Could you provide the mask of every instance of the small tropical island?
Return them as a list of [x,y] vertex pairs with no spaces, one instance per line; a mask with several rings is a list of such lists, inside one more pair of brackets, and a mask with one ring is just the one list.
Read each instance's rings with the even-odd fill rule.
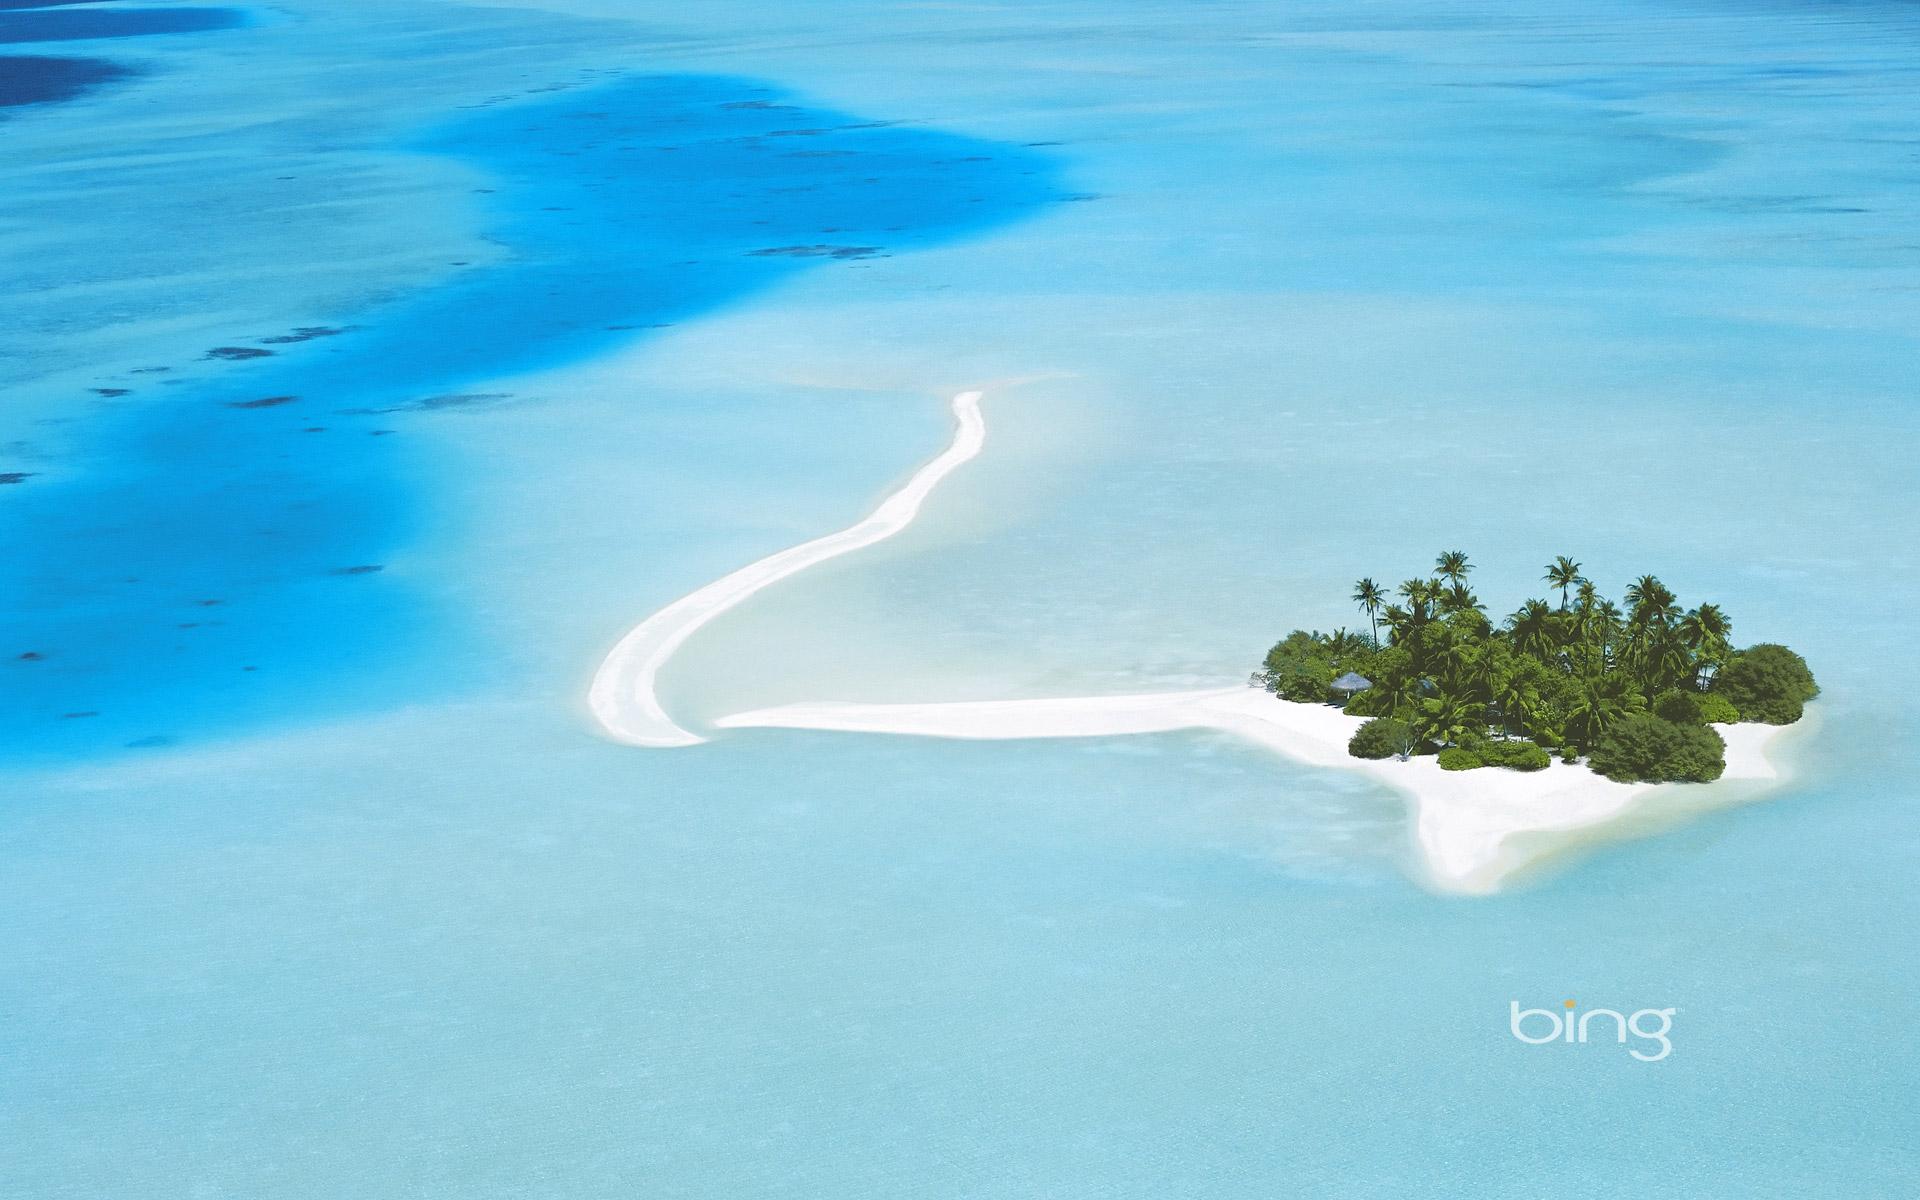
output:
[[1351,598],[1369,621],[1366,631],[1292,632],[1269,651],[1253,682],[1289,702],[1331,704],[1365,720],[1347,743],[1350,756],[1373,760],[1433,755],[1442,770],[1544,770],[1556,756],[1620,783],[1709,782],[1726,772],[1726,742],[1719,727],[1747,722],[1778,726],[1796,723],[1820,689],[1802,656],[1773,642],[1734,649],[1730,617],[1711,602],[1688,609],[1653,575],[1640,576],[1624,592],[1624,608],[1602,596],[1573,559],[1558,556],[1542,576],[1559,600],[1529,599],[1496,625],[1467,580],[1474,567],[1463,551],[1440,553],[1431,576],[1408,579],[1390,593],[1369,577],[1357,581]]
[[[1786,780],[1780,744],[1818,690],[1803,659],[1778,645],[1734,649],[1728,616],[1712,603],[1686,610],[1659,580],[1643,576],[1627,591],[1625,610],[1602,598],[1571,559],[1557,559],[1546,576],[1559,601],[1530,600],[1496,628],[1467,581],[1473,567],[1463,552],[1441,554],[1432,575],[1401,584],[1397,600],[1369,578],[1352,595],[1368,620],[1365,632],[1293,633],[1273,648],[1252,680],[1170,691],[956,700],[809,699],[712,717],[712,731],[776,728],[977,740],[1120,737],[1198,731],[1229,737],[1307,767],[1351,772],[1408,799],[1410,869],[1434,890],[1457,894],[1494,893],[1519,874],[1597,841],[1642,833],[1697,812],[1763,795]],[[939,481],[980,452],[986,433],[979,388],[954,395],[955,440],[864,519],[845,529],[759,559],[668,605],[631,630],[602,663],[588,702],[610,736],[637,746],[698,745],[707,735],[674,722],[655,691],[659,669],[692,630],[778,580],[892,536],[911,523],[920,503]]]

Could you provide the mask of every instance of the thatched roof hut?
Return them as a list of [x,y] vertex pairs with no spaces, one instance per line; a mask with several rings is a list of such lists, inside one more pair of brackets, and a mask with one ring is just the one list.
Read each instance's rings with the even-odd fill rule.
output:
[[1373,686],[1370,680],[1350,670],[1334,680],[1330,686],[1332,691],[1344,700]]

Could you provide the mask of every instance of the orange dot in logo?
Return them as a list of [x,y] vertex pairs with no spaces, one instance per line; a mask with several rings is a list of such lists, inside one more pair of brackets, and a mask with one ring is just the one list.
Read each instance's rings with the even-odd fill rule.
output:
[[1576,1007],[1576,1001],[1572,999],[1568,999],[1564,1001],[1564,1008],[1571,1009]]

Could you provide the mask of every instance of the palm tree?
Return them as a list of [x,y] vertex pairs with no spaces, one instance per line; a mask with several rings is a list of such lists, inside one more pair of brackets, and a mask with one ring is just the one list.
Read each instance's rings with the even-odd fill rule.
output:
[[1468,667],[1467,682],[1473,690],[1473,695],[1483,703],[1491,703],[1500,675],[1500,658],[1489,626],[1474,658]]
[[1360,579],[1355,585],[1352,600],[1361,607],[1369,618],[1375,643],[1378,643],[1378,623],[1377,614],[1386,601],[1386,594],[1375,581],[1369,577]]
[[1612,601],[1600,598],[1586,614],[1588,623],[1587,633],[1590,643],[1596,646],[1603,658],[1610,663],[1617,652],[1617,641],[1623,627],[1621,612]]
[[1554,643],[1551,631],[1552,611],[1544,600],[1531,599],[1507,619],[1507,627],[1512,635],[1515,648],[1524,653],[1544,659],[1553,652]]
[[1500,714],[1503,728],[1509,733],[1531,734],[1540,702],[1538,693],[1519,671],[1514,671],[1498,682],[1494,690],[1493,701]]
[[1341,627],[1328,635],[1325,641],[1325,647],[1337,666],[1354,655],[1369,648],[1370,643],[1355,633],[1350,633]]
[[1390,645],[1401,645],[1411,637],[1417,627],[1410,610],[1398,605],[1388,605],[1385,610],[1385,620],[1390,632]]
[[1730,644],[1731,621],[1718,606],[1708,603],[1688,612],[1679,625],[1680,632],[1689,648],[1704,654],[1721,652]]
[[1475,646],[1465,637],[1455,637],[1447,640],[1440,653],[1441,683],[1442,689],[1445,693],[1464,695],[1472,688],[1471,670],[1474,664]]
[[1692,656],[1694,673],[1693,683],[1696,688],[1702,686],[1701,673],[1717,667],[1723,662],[1731,646],[1731,621],[1716,604],[1702,604],[1685,615],[1678,627],[1680,639]]
[[1412,673],[1398,673],[1376,682],[1374,691],[1376,711],[1384,715],[1394,716],[1412,711],[1421,697],[1421,683]]
[[[1395,627],[1395,645],[1404,646],[1410,654],[1416,674],[1424,676],[1433,648],[1433,640],[1428,633],[1434,623],[1434,601],[1440,588],[1436,581],[1423,579],[1409,579],[1401,584],[1398,591],[1407,601],[1399,611],[1401,620]],[[1390,623],[1396,610],[1389,609]]]
[[1565,556],[1557,556],[1555,562],[1547,567],[1544,580],[1561,591],[1561,608],[1563,612],[1568,606],[1568,592],[1575,584],[1584,582],[1580,574],[1581,564]]
[[1432,616],[1432,603],[1438,590],[1433,581],[1422,579],[1409,579],[1400,584],[1396,592],[1406,600],[1406,610],[1415,626],[1425,624]]
[[1615,721],[1644,708],[1644,701],[1627,678],[1617,673],[1610,672],[1596,678],[1590,677],[1584,680],[1568,716],[1568,732],[1575,734],[1579,745],[1589,750]]
[[1440,554],[1436,560],[1436,573],[1456,586],[1463,585],[1466,576],[1473,568],[1466,553],[1461,551],[1448,551]]
[[1571,629],[1576,642],[1585,643],[1591,641],[1596,621],[1595,613],[1602,600],[1592,582],[1583,578],[1579,582],[1575,591],[1576,602],[1572,610]]
[[1423,702],[1419,724],[1425,739],[1444,745],[1456,745],[1485,736],[1486,728],[1484,710],[1464,696],[1444,693]]
[[1643,575],[1627,588],[1625,595],[1629,623],[1643,628],[1656,625],[1669,625],[1678,611],[1674,593],[1652,575]]
[[1655,634],[1649,649],[1645,666],[1646,694],[1651,698],[1683,682],[1693,684],[1696,671],[1692,656],[1688,651],[1682,635],[1675,629],[1660,629]]
[[1660,677],[1667,670],[1670,647],[1666,644],[1673,620],[1679,611],[1674,593],[1654,576],[1644,574],[1626,589],[1627,633],[1625,656],[1628,664],[1649,691],[1655,690]]
[[1485,607],[1478,600],[1471,590],[1462,583],[1455,582],[1449,585],[1439,593],[1438,604],[1441,611],[1447,614],[1455,614],[1469,612],[1483,612]]

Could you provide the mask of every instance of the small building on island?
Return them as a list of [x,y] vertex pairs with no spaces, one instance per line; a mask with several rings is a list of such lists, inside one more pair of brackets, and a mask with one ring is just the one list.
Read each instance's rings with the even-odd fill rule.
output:
[[1349,671],[1336,678],[1330,685],[1330,692],[1343,704],[1354,695],[1373,686],[1371,681],[1355,672]]

